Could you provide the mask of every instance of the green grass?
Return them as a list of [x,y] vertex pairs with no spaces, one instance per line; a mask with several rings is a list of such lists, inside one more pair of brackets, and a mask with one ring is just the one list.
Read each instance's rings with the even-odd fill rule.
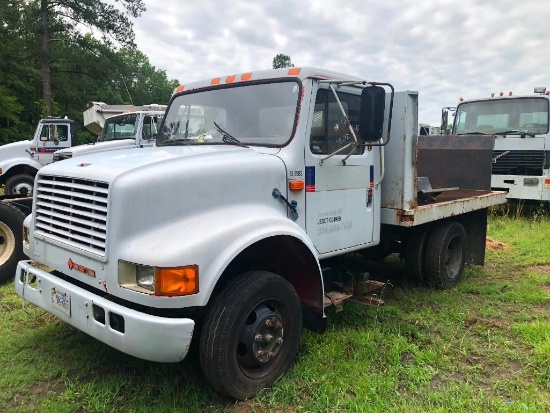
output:
[[542,215],[519,218],[510,215],[490,217],[489,236],[503,244],[497,249],[487,251],[485,267],[467,267],[464,281],[452,290],[434,290],[409,284],[402,275],[403,267],[394,257],[381,271],[394,285],[383,293],[386,305],[376,309],[348,302],[341,313],[328,310],[329,328],[323,336],[304,331],[298,358],[292,369],[275,383],[273,389],[263,391],[253,400],[238,402],[219,397],[204,380],[195,354],[178,364],[158,364],[141,361],[114,350],[33,307],[23,307],[13,292],[13,283],[0,287],[0,411],[23,412],[383,412],[541,412],[550,410],[550,241],[550,218]]

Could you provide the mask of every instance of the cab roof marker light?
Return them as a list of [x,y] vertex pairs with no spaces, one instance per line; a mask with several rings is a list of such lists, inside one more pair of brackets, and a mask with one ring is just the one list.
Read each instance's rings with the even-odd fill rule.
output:
[[512,96],[513,92],[511,91],[509,91],[508,94],[510,96]]
[[505,93],[501,92],[500,91],[499,96],[503,96],[504,94]]
[[240,80],[243,81],[247,81],[251,79],[252,77],[252,73],[250,72],[246,73],[245,73],[241,75]]
[[219,85],[221,81],[222,80],[218,77],[219,78],[213,78],[211,81],[211,85]]
[[490,96],[493,97],[495,96],[494,91],[493,94],[492,92]]
[[296,76],[300,74],[301,70],[301,68],[290,68],[287,74],[290,76]]
[[184,85],[179,85],[179,86],[175,88],[174,93],[178,93],[184,91],[185,87]]
[[225,80],[226,83],[233,83],[235,81],[236,77],[235,75],[229,75],[231,76],[227,76]]

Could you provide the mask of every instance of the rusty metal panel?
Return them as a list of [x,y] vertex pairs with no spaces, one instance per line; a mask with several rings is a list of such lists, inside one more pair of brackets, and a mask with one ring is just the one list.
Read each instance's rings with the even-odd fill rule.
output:
[[493,151],[495,137],[487,135],[426,135],[417,137],[417,177],[428,177],[433,188],[457,187],[463,190],[490,190],[491,184],[491,171]]
[[391,134],[390,142],[384,147],[385,173],[381,191],[381,207],[396,209],[409,209],[415,206],[416,192],[416,169],[414,164],[415,156],[415,137],[417,133],[418,103],[418,93],[413,91],[395,93],[394,108],[392,117]]

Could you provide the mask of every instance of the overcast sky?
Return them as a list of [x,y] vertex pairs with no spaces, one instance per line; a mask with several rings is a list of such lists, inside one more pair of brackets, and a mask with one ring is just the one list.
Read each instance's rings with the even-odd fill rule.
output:
[[530,94],[535,86],[549,86],[550,50],[550,0],[315,0],[273,0],[269,1],[235,0],[230,1],[212,0],[191,1],[181,0],[145,0],[147,11],[133,23],[138,48],[148,56],[152,65],[167,72],[168,77],[184,83],[227,74],[270,68],[274,56],[279,53],[289,55],[295,66],[316,66],[340,71],[375,81],[392,83],[397,90],[419,90],[420,122],[438,126],[442,106],[455,106],[459,97],[470,98],[511,91],[515,94]]

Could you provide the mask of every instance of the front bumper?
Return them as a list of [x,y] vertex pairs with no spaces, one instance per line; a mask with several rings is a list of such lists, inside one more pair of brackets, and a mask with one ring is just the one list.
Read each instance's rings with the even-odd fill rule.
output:
[[[22,298],[56,316],[63,321],[116,349],[138,358],[159,362],[179,362],[187,355],[195,324],[192,319],[180,318],[169,318],[154,316],[122,306],[63,280],[47,272],[32,265],[30,261],[19,261],[15,279],[15,291]],[[54,300],[58,297],[62,298],[63,306],[55,306]]]
[[547,184],[548,176],[534,176],[512,175],[492,175],[491,182],[491,187],[495,189],[502,189],[508,191],[507,198],[540,201],[550,201],[550,185]]

